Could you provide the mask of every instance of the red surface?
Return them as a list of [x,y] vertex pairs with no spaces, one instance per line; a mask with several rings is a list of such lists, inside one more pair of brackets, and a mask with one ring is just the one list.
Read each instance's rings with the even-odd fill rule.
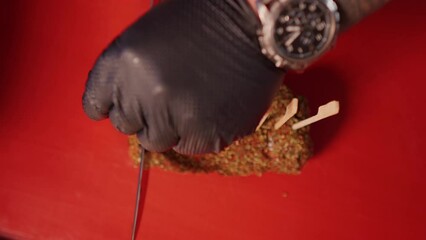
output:
[[[282,239],[320,240],[325,239],[426,239],[426,197],[425,90],[424,63],[426,35],[426,1],[396,0],[381,11],[342,36],[333,52],[302,75],[291,74],[287,79],[288,85],[298,93],[307,96],[313,109],[333,99],[341,100],[342,114],[313,126],[312,134],[317,146],[317,154],[307,165],[300,176],[267,174],[262,177],[224,177],[216,175],[184,175],[154,170],[150,171],[138,239],[202,239],[206,240],[229,239],[235,240]],[[130,239],[137,173],[127,156],[127,138],[114,131],[107,120],[98,124],[89,120],[83,115],[80,102],[86,75],[97,55],[108,42],[148,7],[139,0],[124,0],[22,1],[1,2],[0,132],[0,234],[20,239]]]

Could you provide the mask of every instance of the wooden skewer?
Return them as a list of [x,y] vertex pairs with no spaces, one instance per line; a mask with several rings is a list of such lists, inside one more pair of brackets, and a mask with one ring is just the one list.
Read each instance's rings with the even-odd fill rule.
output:
[[289,104],[287,105],[285,115],[280,118],[275,124],[274,126],[275,130],[276,130],[280,128],[290,119],[297,113],[298,109],[298,100],[297,98],[293,98]]
[[304,120],[297,123],[292,126],[293,130],[296,130],[309,125],[316,122],[329,117],[335,115],[339,113],[339,102],[337,101],[332,101],[328,103],[319,107],[317,115],[316,115]]
[[269,116],[270,112],[270,110],[268,110],[262,118],[259,123],[256,129],[256,131],[260,129],[260,128]]

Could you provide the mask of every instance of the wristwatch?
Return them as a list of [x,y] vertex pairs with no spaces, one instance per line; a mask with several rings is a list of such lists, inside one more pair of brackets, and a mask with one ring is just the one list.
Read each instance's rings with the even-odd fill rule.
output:
[[262,49],[262,53],[266,56],[280,68],[302,71],[313,62],[326,52],[334,45],[338,30],[340,17],[336,3],[332,0],[257,0],[256,5],[260,22],[260,27],[257,32],[260,45]]

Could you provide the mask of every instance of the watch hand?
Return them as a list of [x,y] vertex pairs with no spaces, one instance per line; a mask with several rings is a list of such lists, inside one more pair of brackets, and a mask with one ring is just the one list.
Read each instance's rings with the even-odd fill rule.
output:
[[300,35],[301,33],[300,31],[296,31],[295,33],[294,31],[286,41],[285,44],[287,47],[291,45]]

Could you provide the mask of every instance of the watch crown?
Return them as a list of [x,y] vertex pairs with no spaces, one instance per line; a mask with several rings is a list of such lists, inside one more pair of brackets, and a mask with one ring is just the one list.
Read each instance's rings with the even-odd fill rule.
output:
[[275,66],[278,68],[284,68],[286,64],[286,61],[282,59],[275,59]]
[[274,56],[275,64],[275,65],[277,68],[281,68],[285,67],[286,63],[286,61],[278,56]]
[[277,68],[281,68],[282,66],[282,62],[276,62],[275,65]]

